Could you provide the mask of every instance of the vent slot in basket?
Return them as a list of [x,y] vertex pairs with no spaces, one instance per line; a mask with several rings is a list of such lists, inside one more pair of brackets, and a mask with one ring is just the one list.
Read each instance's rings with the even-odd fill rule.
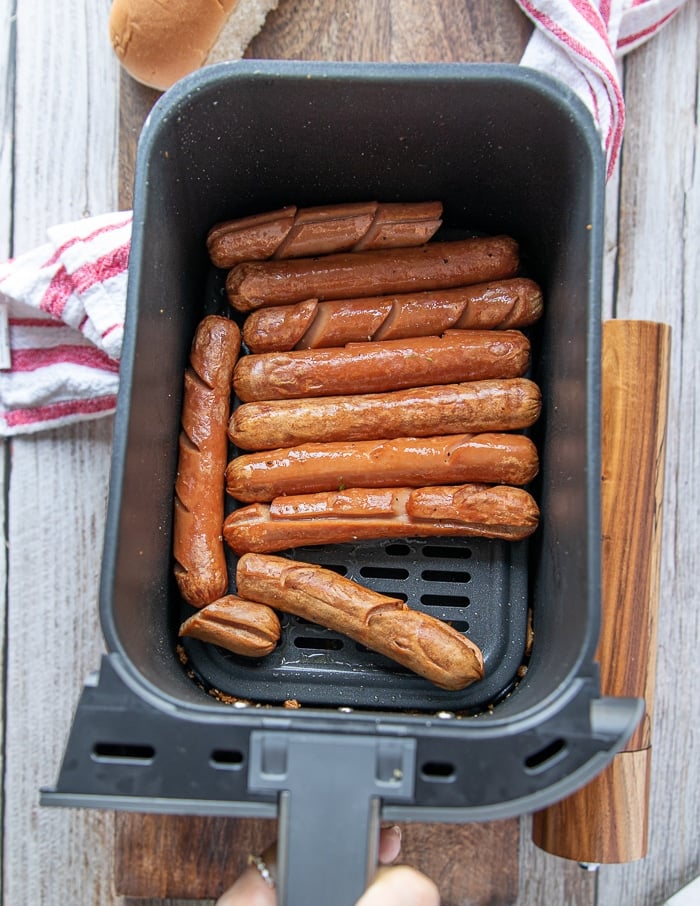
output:
[[[390,660],[334,632],[288,615],[281,615],[282,637],[277,649],[265,658],[250,660],[193,639],[183,639],[189,667],[211,693],[266,704],[279,704],[292,699],[305,706],[431,711],[443,709],[474,714],[495,702],[512,688],[525,655],[528,598],[526,542],[511,543],[481,539],[447,539],[440,542],[410,541],[300,548],[287,554],[295,559],[320,564],[381,593],[398,598],[466,633],[482,649],[485,663],[485,679],[456,693],[442,690]],[[190,614],[183,609],[182,619]]]

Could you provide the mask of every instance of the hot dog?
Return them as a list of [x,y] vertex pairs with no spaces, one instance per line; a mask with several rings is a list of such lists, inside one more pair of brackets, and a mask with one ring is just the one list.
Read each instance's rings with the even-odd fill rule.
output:
[[449,329],[505,329],[529,326],[540,318],[543,306],[541,289],[534,281],[524,278],[505,280],[445,290],[320,302],[314,298],[292,305],[262,308],[249,314],[243,325],[243,340],[250,351],[255,353],[341,346],[367,340],[388,340],[442,334]]
[[249,552],[274,552],[296,547],[381,539],[439,537],[481,537],[520,541],[532,534],[538,526],[539,510],[532,496],[521,488],[475,484],[455,486],[385,489],[350,489],[346,491],[275,498],[269,505],[254,504],[234,510],[226,519],[223,530],[226,543],[239,555]]
[[227,268],[249,260],[282,259],[321,255],[343,251],[355,251],[420,245],[428,241],[441,225],[442,207],[441,202],[403,203],[387,203],[367,202],[304,208],[290,206],[274,211],[216,224],[208,233],[207,246],[211,260],[218,267]]
[[250,311],[265,306],[296,303],[311,298],[322,300],[412,292],[431,289],[442,289],[515,276],[519,265],[518,245],[511,237],[500,236],[443,242],[432,242],[413,248],[391,249],[343,253],[284,261],[257,261],[238,264],[228,272],[226,287],[229,303],[238,311]]
[[440,436],[428,438],[399,438],[388,440],[311,444],[238,456],[226,468],[226,490],[234,498],[244,503],[269,501],[281,495],[311,493],[357,487],[419,487],[429,484],[453,484],[467,482],[524,485],[533,479],[538,470],[537,450],[531,440],[523,435],[499,433],[483,433]]
[[242,402],[392,391],[413,387],[497,378],[521,377],[529,365],[530,343],[522,332],[515,330],[501,331],[449,330],[443,336],[350,344],[342,348],[296,351],[243,356],[234,371],[234,390]]
[[282,557],[246,553],[238,562],[236,576],[239,593],[251,599],[342,633],[369,648],[394,660],[443,689],[458,690],[483,677],[484,671],[483,657],[478,646],[447,624],[424,613],[410,609],[403,601],[379,594],[337,574],[333,571],[315,565],[288,560]]
[[541,394],[536,384],[524,377],[443,385],[377,394],[361,394],[303,399],[245,403],[234,410],[229,425],[229,437],[237,447],[247,450],[273,449],[313,442],[330,442],[401,437],[411,437],[518,430],[533,425],[541,410]]
[[245,657],[259,657],[267,655],[275,649],[280,637],[281,629],[278,617],[272,609],[263,604],[244,600],[234,595],[227,595],[200,609],[180,626],[179,633],[181,637],[189,636],[224,648]]
[[221,531],[224,515],[223,479],[228,453],[227,425],[230,417],[231,380],[241,343],[240,331],[236,324],[227,318],[208,316],[200,323],[196,331],[190,353],[190,362],[185,374],[179,447],[178,471],[176,476],[173,533],[174,573],[182,596],[193,606],[200,607],[221,597],[228,588],[228,577]]

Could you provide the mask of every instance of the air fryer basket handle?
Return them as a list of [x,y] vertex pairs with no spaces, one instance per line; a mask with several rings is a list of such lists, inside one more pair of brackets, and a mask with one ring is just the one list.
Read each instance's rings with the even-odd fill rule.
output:
[[330,735],[297,733],[288,734],[261,731],[252,734],[249,768],[249,788],[257,792],[275,790],[279,792],[278,873],[278,906],[326,906],[330,894],[335,906],[354,906],[370,881],[376,866],[381,799],[387,797],[394,801],[407,801],[413,797],[415,769],[415,740],[362,736],[339,737]]
[[372,879],[377,850],[379,827],[379,800],[375,797],[352,796],[328,799],[321,796],[302,803],[297,795],[286,791],[280,795],[278,851],[278,906],[321,906],[329,902],[329,893],[338,906],[353,906]]

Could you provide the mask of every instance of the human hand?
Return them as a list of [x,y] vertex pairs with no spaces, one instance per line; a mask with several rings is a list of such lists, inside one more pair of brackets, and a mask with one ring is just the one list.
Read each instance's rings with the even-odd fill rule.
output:
[[[381,829],[378,856],[380,866],[372,883],[357,902],[355,906],[440,906],[439,893],[434,883],[422,873],[411,867],[403,865],[398,866],[390,865],[399,857],[401,846],[401,835],[398,826]],[[217,901],[216,906],[276,906],[277,898],[274,883],[276,872],[276,845],[272,844],[261,856],[261,862],[250,864],[237,880]],[[264,879],[267,873],[269,880]]]

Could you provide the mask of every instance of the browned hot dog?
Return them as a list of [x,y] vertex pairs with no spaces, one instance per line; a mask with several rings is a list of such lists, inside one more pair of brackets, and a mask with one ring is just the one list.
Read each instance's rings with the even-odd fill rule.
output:
[[441,688],[457,691],[484,676],[483,656],[478,646],[447,624],[426,614],[409,608],[404,601],[379,594],[320,566],[288,560],[282,557],[246,554],[238,561],[236,577],[239,592],[249,598],[339,632],[403,665]]
[[346,491],[275,498],[269,505],[253,504],[238,509],[229,514],[224,525],[224,539],[238,555],[248,552],[274,552],[302,546],[333,544],[364,540],[435,537],[483,537],[518,541],[534,533],[539,521],[539,510],[532,496],[521,488],[475,484],[455,486],[385,489],[350,489]]
[[249,314],[242,327],[243,340],[251,352],[259,353],[297,349],[333,347],[369,340],[385,340],[442,334],[449,329],[505,329],[529,326],[541,317],[543,305],[541,288],[533,281],[523,277],[451,289],[404,294],[319,302],[311,299],[291,305],[262,308]]
[[224,317],[210,316],[203,319],[197,328],[191,349],[189,366],[185,373],[178,466],[175,487],[173,538],[174,572],[182,596],[193,606],[200,607],[221,597],[228,588],[228,577],[221,532],[224,515],[224,493],[223,484],[228,452],[227,427],[230,415],[231,380],[241,343],[240,330],[234,322]]
[[518,245],[512,238],[504,236],[429,243],[416,247],[343,253],[285,261],[258,261],[241,263],[232,268],[227,276],[226,287],[230,304],[239,311],[250,311],[265,306],[295,303],[311,298],[322,300],[403,293],[460,286],[515,276],[519,265]]
[[281,629],[278,617],[272,609],[263,604],[242,599],[234,595],[227,595],[199,609],[180,626],[179,635],[192,637],[224,648],[242,656],[251,657],[265,656],[274,650],[280,638]]
[[216,224],[207,235],[207,246],[212,262],[219,267],[231,267],[239,262],[272,258],[283,259],[326,254],[334,252],[420,245],[428,241],[441,225],[442,207],[441,202],[395,203],[367,202],[320,206],[299,209],[295,206]]
[[430,337],[349,344],[342,348],[296,351],[243,356],[234,371],[234,390],[242,402],[392,391],[413,387],[497,378],[521,377],[529,366],[530,344],[524,334],[516,330],[499,331],[449,330],[441,337]]
[[273,449],[315,442],[329,442],[517,430],[529,427],[537,420],[541,407],[541,394],[536,384],[524,377],[442,385],[376,394],[365,394],[245,403],[234,410],[229,425],[229,437],[237,447],[247,450]]
[[389,440],[307,444],[289,448],[241,455],[231,461],[226,470],[226,491],[240,502],[266,502],[282,495],[311,493],[357,487],[420,487],[429,484],[449,484],[476,482],[524,485],[533,479],[538,470],[537,449],[530,439],[522,435],[499,433],[452,435],[427,438],[398,438]]

